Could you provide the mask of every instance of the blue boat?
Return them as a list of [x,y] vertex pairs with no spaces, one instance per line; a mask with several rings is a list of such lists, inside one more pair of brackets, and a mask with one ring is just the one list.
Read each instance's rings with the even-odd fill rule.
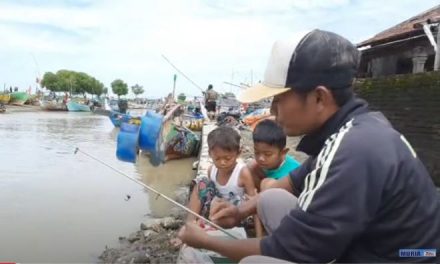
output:
[[68,111],[81,112],[90,112],[91,110],[89,106],[75,101],[73,100],[71,100],[66,104]]
[[111,111],[109,117],[112,123],[115,127],[120,127],[122,123],[127,123],[133,118],[128,114],[123,114],[115,111]]

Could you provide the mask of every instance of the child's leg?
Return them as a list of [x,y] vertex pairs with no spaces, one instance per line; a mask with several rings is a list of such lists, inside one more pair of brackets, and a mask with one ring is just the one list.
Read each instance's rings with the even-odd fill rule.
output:
[[[210,217],[209,216],[210,205],[212,200],[216,195],[215,185],[212,181],[207,178],[202,178],[197,182],[192,191],[188,207],[195,212],[206,218]],[[187,221],[192,221],[197,220],[196,217],[188,215]]]

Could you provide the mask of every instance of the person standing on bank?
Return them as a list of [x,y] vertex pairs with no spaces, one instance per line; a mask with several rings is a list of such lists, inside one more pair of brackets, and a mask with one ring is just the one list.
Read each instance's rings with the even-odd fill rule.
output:
[[205,94],[205,106],[207,111],[210,116],[211,119],[215,117],[215,114],[217,110],[217,105],[218,93],[213,89],[213,85],[211,84],[209,84],[207,91],[203,94]]
[[215,251],[233,260],[240,260],[244,263],[271,263],[280,261],[324,263],[333,262],[421,262],[440,263],[440,256],[405,258],[399,256],[399,249],[440,249],[440,201],[433,182],[426,169],[405,137],[395,130],[386,118],[379,112],[370,112],[366,102],[354,96],[352,86],[358,65],[359,53],[355,46],[344,38],[334,33],[318,30],[314,30],[305,35],[298,43],[276,41],[266,70],[264,82],[244,91],[240,99],[246,103],[274,96],[275,110],[279,122],[288,136],[304,135],[297,148],[308,154],[309,158],[297,169],[278,183],[279,189],[269,189],[237,207],[227,203],[219,202],[211,206],[210,219],[224,227],[231,227],[247,216],[257,213],[269,235],[261,239],[231,240],[225,241],[207,235],[195,225],[186,224],[179,233],[181,240],[191,246]]

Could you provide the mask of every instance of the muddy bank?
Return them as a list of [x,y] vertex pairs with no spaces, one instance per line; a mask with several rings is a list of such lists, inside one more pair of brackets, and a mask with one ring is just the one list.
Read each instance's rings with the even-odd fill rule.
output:
[[28,105],[19,106],[11,105],[5,105],[6,109],[5,115],[6,114],[10,113],[23,112],[37,112],[42,111],[41,107],[40,106]]

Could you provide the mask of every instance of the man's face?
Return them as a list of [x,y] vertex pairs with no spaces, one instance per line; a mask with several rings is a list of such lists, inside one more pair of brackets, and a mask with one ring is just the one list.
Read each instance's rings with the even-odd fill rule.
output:
[[275,97],[273,103],[277,105],[273,109],[277,117],[277,120],[283,128],[284,132],[289,136],[298,136],[311,133],[319,127],[319,118],[320,106],[312,92],[305,96],[300,95],[293,91],[288,91]]

